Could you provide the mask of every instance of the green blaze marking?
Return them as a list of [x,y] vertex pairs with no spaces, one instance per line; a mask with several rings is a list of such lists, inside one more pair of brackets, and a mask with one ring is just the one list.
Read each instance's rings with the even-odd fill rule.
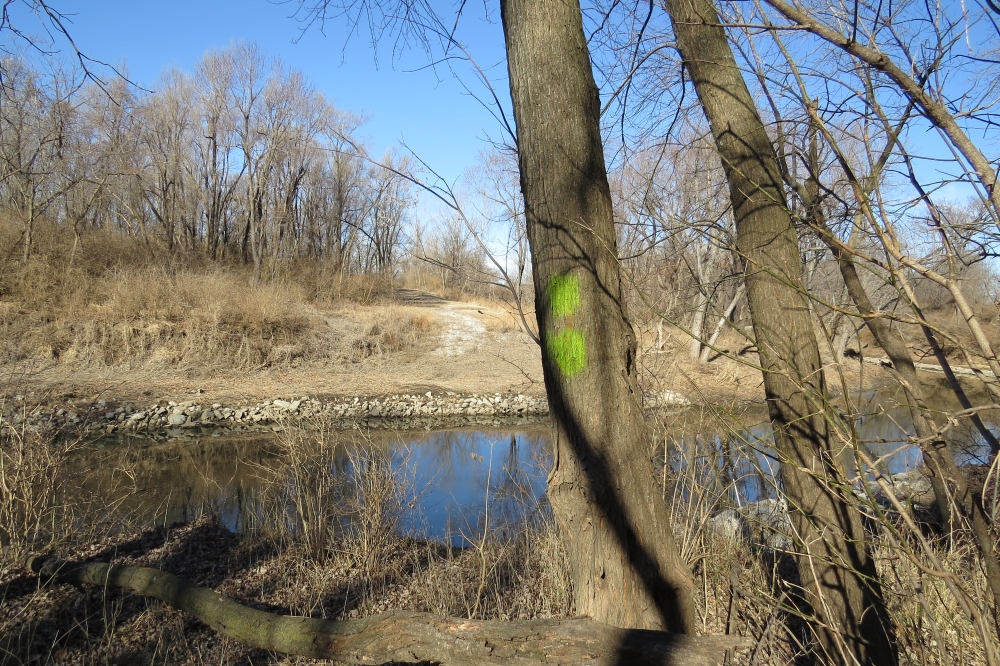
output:
[[548,339],[548,350],[564,374],[568,377],[573,377],[587,366],[587,360],[584,334],[572,328],[568,328]]
[[580,306],[579,282],[576,275],[555,275],[550,280],[548,291],[553,317],[562,317],[575,315]]

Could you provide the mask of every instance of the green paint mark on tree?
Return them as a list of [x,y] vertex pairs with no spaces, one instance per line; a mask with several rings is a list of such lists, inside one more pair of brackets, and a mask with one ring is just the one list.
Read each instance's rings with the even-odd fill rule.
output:
[[568,328],[557,334],[552,336],[548,340],[548,351],[564,374],[568,377],[573,377],[587,366],[587,359],[584,335],[575,329]]
[[563,317],[575,315],[580,306],[579,282],[576,275],[555,275],[550,280],[548,291],[552,313],[554,317]]

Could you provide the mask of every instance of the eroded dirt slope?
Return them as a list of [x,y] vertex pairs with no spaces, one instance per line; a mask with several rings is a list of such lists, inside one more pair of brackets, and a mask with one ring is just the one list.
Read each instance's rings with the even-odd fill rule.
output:
[[183,399],[195,394],[203,401],[249,401],[291,396],[364,395],[450,391],[457,393],[515,392],[539,395],[544,393],[538,346],[515,324],[510,314],[493,305],[448,301],[424,292],[400,289],[394,302],[370,306],[348,305],[319,313],[330,328],[332,347],[329,360],[285,363],[252,370],[237,370],[191,361],[169,366],[115,367],[34,361],[10,364],[0,369],[7,394],[31,394],[56,400],[68,396],[84,399],[126,400],[152,396],[165,399]]

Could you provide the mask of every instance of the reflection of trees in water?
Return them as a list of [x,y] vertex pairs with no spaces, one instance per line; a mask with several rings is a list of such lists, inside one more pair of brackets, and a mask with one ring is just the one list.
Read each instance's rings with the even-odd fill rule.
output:
[[470,539],[501,524],[511,526],[522,520],[525,512],[535,508],[538,496],[542,494],[548,458],[547,431],[536,430],[524,432],[445,431],[430,434],[407,445],[412,456],[411,462],[419,481],[417,487],[425,527],[433,536],[460,541]]
[[664,445],[663,493],[685,508],[688,513],[703,514],[776,496],[778,491],[776,477],[778,466],[770,428],[767,424],[741,430],[721,433],[715,432],[679,434],[667,440]]
[[[767,422],[754,427],[727,427],[724,422],[701,428],[693,427],[665,432],[663,448],[663,492],[688,511],[701,510],[715,511],[778,495],[780,484],[777,475],[780,466]],[[855,397],[840,426],[842,441],[855,442],[878,461],[884,472],[892,474],[916,468],[922,464],[920,452],[909,440],[914,431],[908,406],[900,403],[901,392],[886,390]],[[985,464],[990,453],[988,445],[973,424],[964,419],[949,423],[945,414],[961,409],[950,390],[932,393],[933,403],[939,411],[938,426],[947,426],[944,435],[951,445],[958,465]],[[999,430],[1000,415],[995,411],[983,412],[983,419],[995,433]],[[846,448],[845,455],[847,470],[858,470],[852,449]]]
[[[922,464],[920,451],[907,440],[915,434],[911,413],[901,390],[884,390],[863,395],[855,401],[859,423],[858,438],[865,449],[882,462],[882,467],[891,474],[915,468]],[[927,402],[933,408],[936,425],[942,429],[958,465],[986,464],[990,455],[990,447],[973,423],[966,418],[949,420],[948,416],[963,409],[950,389],[940,388],[935,391],[928,391]],[[997,433],[1000,416],[996,410],[986,410],[980,414],[989,429]],[[991,402],[988,396],[973,397],[974,404],[987,404]]]
[[219,516],[231,527],[242,527],[248,491],[257,485],[256,468],[276,456],[273,439],[260,437],[235,439],[219,437],[163,443],[144,441],[136,438],[104,443],[100,446],[83,449],[78,453],[77,464],[90,468],[84,488],[111,496],[116,493],[122,495],[122,509],[141,526],[161,525],[190,519],[203,513],[212,513]]
[[[274,437],[216,437],[160,443],[132,439],[110,443],[81,452],[78,462],[94,471],[87,482],[91,491],[120,487],[124,477],[131,489],[126,506],[138,524],[146,526],[187,520],[204,513],[217,514],[230,529],[238,529],[281,522],[289,538],[301,539],[317,546],[345,530],[364,502],[377,508],[361,518],[370,522],[365,529],[383,529],[369,520],[391,512],[380,509],[374,487],[360,488],[357,480],[381,477],[383,486],[391,484],[419,509],[420,494],[428,488],[462,488],[465,507],[456,502],[453,509],[468,518],[469,531],[476,531],[488,496],[497,521],[513,522],[526,506],[535,504],[534,486],[545,477],[547,450],[544,434],[540,431],[518,434],[512,442],[510,431],[489,433],[460,431],[412,434],[383,432],[365,433],[335,432],[287,433]],[[492,473],[486,464],[491,448],[495,450]],[[432,532],[441,533],[445,525],[432,525]],[[319,531],[305,535],[308,525]]]
[[494,455],[500,454],[502,463],[499,470],[494,470],[491,475],[489,487],[483,487],[484,496],[488,498],[490,515],[488,519],[490,524],[485,523],[487,519],[485,508],[478,521],[477,532],[481,534],[489,530],[502,534],[516,530],[522,525],[527,516],[536,509],[537,499],[532,482],[532,474],[538,472],[527,465],[522,465],[519,455],[519,445],[516,435],[512,434],[505,446],[498,443],[490,449]]

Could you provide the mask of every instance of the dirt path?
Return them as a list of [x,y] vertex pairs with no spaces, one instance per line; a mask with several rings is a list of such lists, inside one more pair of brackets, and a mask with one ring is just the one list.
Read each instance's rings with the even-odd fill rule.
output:
[[[68,398],[103,399],[111,401],[160,399],[185,400],[196,394],[202,402],[255,401],[279,397],[377,395],[434,392],[473,393],[516,392],[538,395],[544,394],[538,346],[517,327],[510,315],[495,306],[451,301],[417,290],[400,289],[394,302],[371,306],[350,305],[318,313],[345,351],[331,360],[273,367],[252,371],[227,369],[188,362],[180,366],[124,368],[118,367],[79,367],[52,362],[24,364],[0,368],[4,393],[46,395],[57,401]],[[412,321],[427,322],[427,330],[409,333],[413,341],[401,350],[375,351],[368,356],[351,352],[375,325],[404,327]]]

